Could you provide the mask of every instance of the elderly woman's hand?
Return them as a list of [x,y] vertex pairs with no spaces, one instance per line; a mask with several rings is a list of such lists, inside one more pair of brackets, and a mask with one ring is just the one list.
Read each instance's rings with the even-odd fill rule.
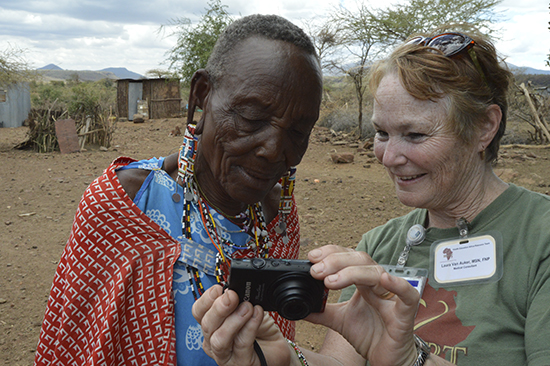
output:
[[351,299],[344,303],[327,305],[324,313],[310,314],[306,320],[324,325],[336,331],[346,338],[359,354],[368,359],[371,365],[412,365],[416,359],[417,353],[413,335],[414,320],[419,301],[419,292],[404,279],[390,275],[369,256],[365,253],[351,250],[336,246],[326,246],[309,252],[309,260],[315,263],[310,272],[316,279],[324,279],[325,286],[330,289],[341,289],[353,284],[357,285],[357,290]]
[[213,286],[204,293],[193,305],[192,312],[196,320],[200,323],[204,337],[203,348],[206,353],[216,361],[218,365],[237,366],[260,366],[260,361],[254,349],[254,341],[257,340],[263,351],[269,366],[289,365],[291,357],[289,346],[270,316],[259,306],[254,307],[248,302],[239,303],[238,295],[232,290],[223,291],[222,286]]

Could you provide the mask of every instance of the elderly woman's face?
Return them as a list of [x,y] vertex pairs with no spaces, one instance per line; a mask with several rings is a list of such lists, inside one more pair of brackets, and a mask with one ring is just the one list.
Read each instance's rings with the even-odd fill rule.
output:
[[395,186],[398,198],[404,205],[435,210],[445,210],[450,209],[461,203],[472,190],[472,186],[479,177],[477,171],[481,163],[477,151],[464,145],[451,131],[446,124],[446,114],[445,101],[439,99],[437,102],[420,100],[413,97],[403,88],[396,74],[389,74],[383,78],[377,90],[374,106],[373,122],[376,133],[374,150],[377,159],[382,162]]
[[217,187],[209,187],[221,190],[217,194],[245,203],[257,202],[265,196],[288,169],[300,162],[307,148],[310,133],[318,117],[322,90],[321,74],[314,58],[289,43],[252,38],[243,42],[234,52],[234,57],[217,87],[208,94],[204,108],[204,129],[201,136],[199,153],[208,166]]

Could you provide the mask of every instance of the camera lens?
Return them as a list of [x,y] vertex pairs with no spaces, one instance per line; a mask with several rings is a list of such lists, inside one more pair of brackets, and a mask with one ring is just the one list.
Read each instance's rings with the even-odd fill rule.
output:
[[306,299],[298,295],[299,296],[289,296],[282,300],[278,305],[278,309],[277,311],[280,315],[289,320],[299,320],[304,318],[311,313],[310,306]]
[[303,273],[290,273],[279,278],[273,285],[273,297],[275,301],[275,305],[278,313],[285,318],[291,320],[296,320],[303,319],[312,312],[312,302],[313,295],[310,290],[312,285],[311,281]]

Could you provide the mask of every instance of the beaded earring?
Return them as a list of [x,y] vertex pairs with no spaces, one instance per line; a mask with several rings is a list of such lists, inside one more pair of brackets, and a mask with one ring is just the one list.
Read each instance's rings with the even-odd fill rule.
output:
[[275,232],[283,237],[282,239],[284,244],[288,244],[289,240],[286,230],[286,217],[290,214],[293,202],[292,200],[295,182],[296,171],[296,167],[291,167],[289,170],[282,178],[281,185],[282,183],[281,195],[279,205],[279,222],[276,228],[275,227]]
[[[189,119],[185,130],[184,139],[179,151],[178,166],[178,182],[182,182],[184,197],[182,219],[182,233],[185,238],[191,239],[191,206],[192,202],[196,202],[198,199],[191,188],[194,174],[194,164],[196,156],[197,139],[195,136],[196,123]],[[189,266],[187,266],[188,279],[194,298],[197,300],[204,291],[198,270],[194,270]]]
[[190,122],[185,131],[183,144],[180,148],[178,164],[178,181],[182,182],[183,186],[184,200],[184,209],[182,217],[182,225],[183,233],[186,238],[191,238],[190,212],[191,208],[191,202],[198,200],[191,187],[194,174],[194,164],[196,156],[197,139],[195,135],[196,122]]

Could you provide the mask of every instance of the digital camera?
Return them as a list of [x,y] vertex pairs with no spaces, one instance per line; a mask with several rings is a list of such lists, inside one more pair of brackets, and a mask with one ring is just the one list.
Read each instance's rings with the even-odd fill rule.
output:
[[310,274],[312,263],[306,260],[270,259],[255,258],[253,259],[232,259],[228,287],[236,292],[239,296],[240,301],[248,301],[255,305],[261,305],[265,311],[276,311],[283,317],[290,320],[299,320],[314,312],[320,312],[324,310],[329,290],[325,288],[323,281],[314,279]]

